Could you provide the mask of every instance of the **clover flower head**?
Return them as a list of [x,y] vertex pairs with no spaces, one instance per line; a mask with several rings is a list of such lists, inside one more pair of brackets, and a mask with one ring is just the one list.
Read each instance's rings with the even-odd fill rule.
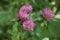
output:
[[54,18],[54,14],[52,10],[49,8],[45,8],[42,15],[43,15],[44,18],[48,21],[52,20]]

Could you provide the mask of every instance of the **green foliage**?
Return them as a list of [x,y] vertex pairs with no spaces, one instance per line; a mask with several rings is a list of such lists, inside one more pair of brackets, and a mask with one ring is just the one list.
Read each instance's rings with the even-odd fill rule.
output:
[[[43,19],[42,15],[41,15],[44,8],[49,7],[51,8],[53,12],[57,15],[58,13],[60,15],[60,0],[0,0],[0,40],[41,40],[46,37],[47,37],[51,40],[60,40],[60,19],[56,17],[54,20],[48,23],[45,19]],[[31,4],[33,7],[33,11],[30,16],[30,20],[31,19],[35,21],[36,26],[34,30],[35,31],[29,32],[30,31],[25,31],[23,30],[21,22],[19,21],[17,15],[19,11],[20,8],[24,5],[26,4]],[[40,24],[44,23],[43,24],[43,25]],[[54,5],[54,3],[55,3],[55,4]],[[60,17],[60,16],[59,16],[59,17]]]

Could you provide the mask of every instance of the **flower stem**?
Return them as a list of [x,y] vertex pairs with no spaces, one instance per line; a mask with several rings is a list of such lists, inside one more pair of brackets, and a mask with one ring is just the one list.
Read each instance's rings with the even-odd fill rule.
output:
[[44,24],[43,34],[45,35],[48,29],[48,22],[46,22],[45,26]]
[[[20,29],[21,35],[22,33],[22,26]],[[22,35],[20,37],[21,39],[19,40],[23,40]]]

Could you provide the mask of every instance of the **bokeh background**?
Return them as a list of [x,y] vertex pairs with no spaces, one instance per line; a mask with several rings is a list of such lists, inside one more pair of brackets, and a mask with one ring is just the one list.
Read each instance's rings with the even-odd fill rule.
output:
[[[0,40],[60,40],[60,0],[0,0]],[[22,30],[21,25],[20,21],[19,23],[18,20],[18,19],[17,15],[20,9],[23,5],[27,5],[25,4],[31,4],[33,7],[33,11],[31,15],[30,14],[30,18],[36,22],[36,27],[34,31],[32,32],[30,32]],[[55,13],[55,17],[53,21],[51,21],[48,25],[48,29],[46,30],[44,26],[44,24],[47,24],[46,21],[44,21],[42,22],[43,19],[41,15],[42,14],[42,10],[47,7],[50,7],[53,12]]]

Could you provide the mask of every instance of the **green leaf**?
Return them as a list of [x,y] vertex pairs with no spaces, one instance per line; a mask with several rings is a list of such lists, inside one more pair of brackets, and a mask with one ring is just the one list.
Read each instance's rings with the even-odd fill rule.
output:
[[60,19],[60,14],[56,14],[55,17],[56,19]]
[[31,19],[35,21],[41,21],[42,20],[41,13],[42,15],[42,11],[37,11],[39,12],[35,12],[31,13],[30,18]]
[[17,40],[18,28],[18,22],[15,22],[12,28],[12,40]]
[[59,34],[60,36],[60,20],[58,18],[57,21],[51,21],[48,27],[49,35],[51,37],[56,37],[56,38],[60,37]]
[[8,13],[0,12],[0,24],[7,24],[10,20],[11,18],[9,14]]
[[41,27],[40,22],[36,22],[36,26],[34,31],[32,33],[31,31],[32,40],[34,40],[35,37],[35,40],[38,39],[39,39],[39,40],[43,38],[43,27]]

